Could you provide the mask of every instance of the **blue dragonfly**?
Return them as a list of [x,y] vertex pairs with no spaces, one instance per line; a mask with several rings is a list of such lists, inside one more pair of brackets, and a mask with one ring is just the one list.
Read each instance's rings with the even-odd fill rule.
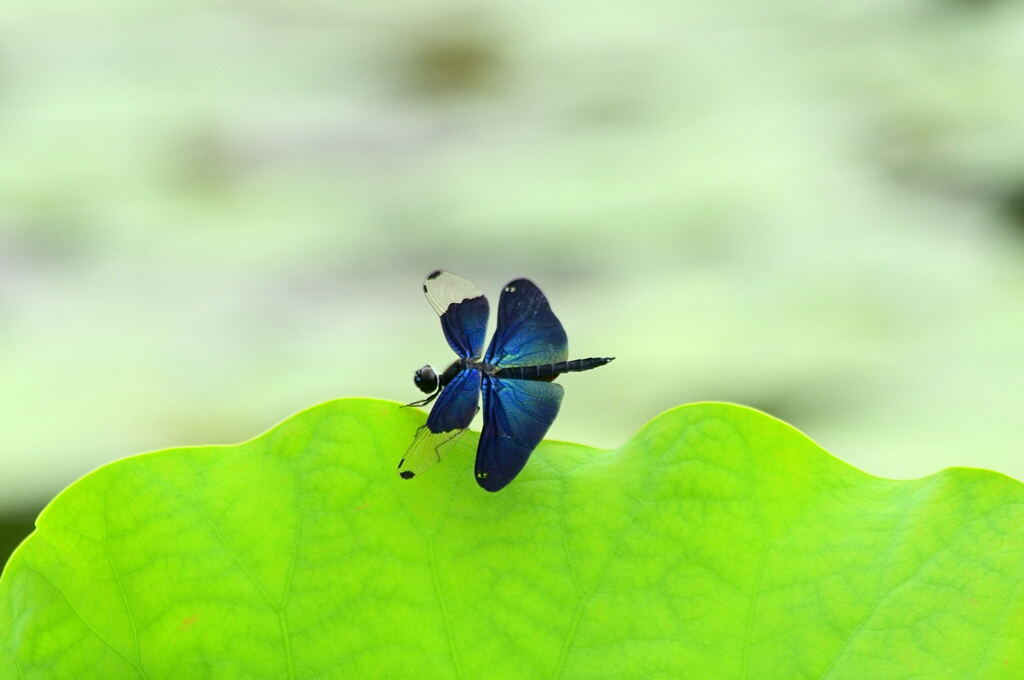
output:
[[429,364],[415,371],[414,384],[429,396],[408,406],[424,406],[436,400],[424,426],[420,427],[398,466],[400,477],[409,480],[438,463],[468,426],[478,411],[481,392],[483,397],[483,425],[475,461],[475,479],[486,491],[497,492],[516,478],[558,414],[563,395],[563,387],[552,382],[561,373],[586,371],[613,361],[613,357],[568,360],[567,335],[541,290],[527,278],[516,279],[505,285],[499,302],[497,328],[485,354],[483,348],[490,307],[484,294],[467,280],[443,269],[427,275],[423,288],[428,301],[439,316],[445,338],[458,357],[440,376]]

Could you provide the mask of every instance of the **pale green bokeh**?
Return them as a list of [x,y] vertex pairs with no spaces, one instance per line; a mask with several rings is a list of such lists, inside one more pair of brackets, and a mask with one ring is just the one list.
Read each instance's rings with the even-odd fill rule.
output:
[[513,276],[530,276],[546,291],[568,331],[573,356],[617,356],[607,369],[565,378],[566,398],[552,437],[616,447],[652,415],[680,403],[715,398],[752,404],[795,423],[840,456],[876,474],[909,478],[952,465],[979,465],[1024,477],[1020,397],[1024,382],[1024,238],[1007,207],[1024,188],[1023,8],[1018,4],[950,2],[390,3],[301,1],[286,3],[7,3],[0,10],[0,410],[0,510],[40,503],[86,470],[120,456],[170,445],[237,442],[311,403],[342,395],[414,400],[413,369],[451,357],[420,290],[422,275],[441,266],[468,277],[493,296]]
[[1024,554],[1024,485],[994,472],[958,468],[908,482],[874,478],[833,458],[798,431],[763,414],[733,405],[699,404],[667,411],[616,452],[551,441],[541,444],[520,476],[499,494],[478,489],[470,467],[477,436],[467,434],[440,464],[409,482],[396,475],[394,449],[402,449],[424,417],[393,402],[346,400],[319,405],[242,446],[175,449],[122,460],[85,477],[61,494],[39,517],[39,528],[11,559],[0,583],[0,679],[101,677],[105,680],[203,678],[618,678],[898,680],[1013,680],[1024,675],[1024,594],[1019,587]]

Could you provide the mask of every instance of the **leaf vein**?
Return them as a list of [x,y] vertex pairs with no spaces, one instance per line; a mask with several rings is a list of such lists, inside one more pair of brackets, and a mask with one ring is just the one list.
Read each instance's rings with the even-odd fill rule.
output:
[[133,608],[130,603],[108,541],[109,535],[109,493],[103,493],[103,521],[104,533],[103,538],[100,542],[104,549],[105,556],[111,568],[114,578],[128,617],[133,637],[136,658],[140,675],[148,680],[148,675],[145,671],[142,661],[138,627]]
[[129,657],[103,635],[81,614],[61,588],[44,572],[34,567],[28,566],[21,567],[30,573],[34,573],[39,576],[57,592],[65,602],[69,608],[88,630],[125,661],[134,668],[141,678],[146,677],[139,665]]

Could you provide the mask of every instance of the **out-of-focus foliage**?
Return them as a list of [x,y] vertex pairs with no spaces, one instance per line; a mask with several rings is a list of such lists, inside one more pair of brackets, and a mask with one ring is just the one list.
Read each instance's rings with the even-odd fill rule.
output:
[[845,458],[877,474],[914,477],[952,464],[981,465],[1024,476],[1019,406],[1024,373],[1023,94],[1024,6],[997,2],[549,3],[403,2],[93,3],[5,3],[0,9],[0,443],[0,508],[16,514],[109,458],[173,444],[239,441],[302,406],[342,394],[415,399],[411,370],[450,357],[434,317],[418,291],[423,274],[441,266],[469,277],[493,296],[509,278],[529,275],[548,293],[569,334],[573,354],[618,356],[609,370],[565,378],[566,400],[551,436],[616,447],[642,422],[669,405],[707,398],[746,402],[792,421]]
[[175,449],[120,461],[88,475],[61,494],[40,516],[38,530],[14,555],[0,581],[0,680],[37,676],[104,679],[429,677],[578,678],[829,678],[837,680],[1012,680],[1024,674],[1024,594],[1019,587],[1024,556],[1024,485],[989,471],[957,469],[906,482],[875,478],[843,464],[786,424],[744,407],[702,403],[665,412],[614,453],[556,441],[543,443],[517,481],[496,495],[483,492],[473,480],[471,460],[478,436],[464,436],[441,464],[411,482],[398,479],[394,455],[425,421],[421,413],[378,400],[343,400],[308,409],[255,440],[236,446]]

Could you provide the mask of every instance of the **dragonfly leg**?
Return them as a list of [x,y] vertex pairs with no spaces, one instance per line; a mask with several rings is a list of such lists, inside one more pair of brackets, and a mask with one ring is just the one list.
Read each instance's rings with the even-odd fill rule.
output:
[[426,405],[430,403],[438,397],[441,391],[439,388],[437,391],[432,394],[428,397],[424,399],[416,401],[403,405],[402,408],[411,407],[421,407]]

